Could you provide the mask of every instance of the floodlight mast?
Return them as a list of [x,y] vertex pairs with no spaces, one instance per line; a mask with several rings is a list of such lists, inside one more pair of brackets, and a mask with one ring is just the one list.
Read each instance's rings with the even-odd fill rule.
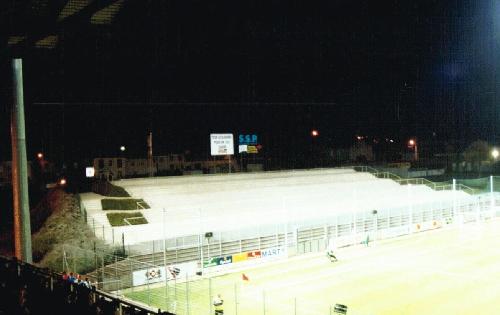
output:
[[27,159],[26,152],[25,126],[23,88],[22,63],[22,59],[12,59],[14,101],[12,105],[11,118],[11,134],[12,156],[12,179],[13,201],[14,229],[14,238],[15,256],[20,260],[30,263],[32,263],[31,231],[29,205],[28,184]]

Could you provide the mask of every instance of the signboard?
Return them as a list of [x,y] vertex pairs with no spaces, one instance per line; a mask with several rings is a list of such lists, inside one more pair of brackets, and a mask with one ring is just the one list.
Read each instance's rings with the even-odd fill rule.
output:
[[86,167],[86,177],[94,177],[95,173],[95,171],[94,167]]
[[258,142],[258,138],[256,134],[240,134],[238,138],[238,141],[240,145],[246,144],[247,145],[256,145]]
[[231,264],[233,261],[233,260],[232,256],[224,256],[222,257],[213,257],[204,261],[203,264],[203,266],[204,268],[216,266]]
[[276,258],[285,255],[285,252],[283,248],[281,247],[274,247],[272,248],[266,249],[261,251],[261,256],[263,259],[268,258]]
[[197,268],[197,262],[190,262],[181,264],[167,266],[166,269],[164,266],[145,269],[134,271],[132,276],[133,286],[137,286],[160,282],[165,281],[165,276],[167,280],[171,280],[180,278],[182,279],[187,276],[191,276],[196,274]]
[[247,147],[247,153],[252,154],[257,154],[258,152],[258,150],[256,146],[252,146],[250,145],[248,146]]
[[249,146],[245,145],[239,145],[239,153],[246,152],[247,152],[247,147]]
[[234,147],[233,134],[210,134],[211,151],[211,155],[213,156],[222,155],[233,155],[234,153]]

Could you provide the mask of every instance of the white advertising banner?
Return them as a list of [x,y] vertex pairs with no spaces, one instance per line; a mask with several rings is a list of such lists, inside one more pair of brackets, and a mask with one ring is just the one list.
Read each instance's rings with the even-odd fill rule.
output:
[[234,153],[234,145],[233,134],[210,134],[211,155],[213,156],[222,155],[233,155]]
[[95,171],[94,167],[86,167],[86,177],[91,178],[89,177],[94,177],[95,173]]
[[167,266],[166,271],[164,266],[145,269],[139,270],[133,272],[133,286],[137,286],[155,283],[165,281],[165,277],[167,277],[167,280],[171,280],[179,278],[182,279],[188,276],[192,276],[196,274],[197,268],[197,262],[191,262],[180,264]]
[[248,149],[246,148],[249,146],[245,145],[239,145],[239,153],[246,152],[247,152]]

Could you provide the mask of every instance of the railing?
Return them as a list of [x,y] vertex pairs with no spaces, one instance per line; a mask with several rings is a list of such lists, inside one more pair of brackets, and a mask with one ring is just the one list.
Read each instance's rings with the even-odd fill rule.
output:
[[[23,313],[34,314],[48,314],[71,313],[77,314],[85,310],[95,309],[94,314],[99,314],[104,309],[113,310],[113,314],[126,315],[126,314],[171,315],[175,314],[144,306],[129,300],[122,299],[113,294],[99,290],[94,287],[89,287],[63,280],[62,275],[12,258],[0,256],[0,282],[6,286],[0,307],[0,311],[22,309]],[[51,303],[47,305],[49,295]],[[18,299],[22,295],[25,299]],[[93,312],[86,312],[87,315]]]
[[[453,190],[453,185],[449,184],[443,185],[439,185],[427,179],[423,178],[402,178],[395,174],[385,171],[380,171],[372,167],[368,166],[356,166],[352,167],[355,171],[362,172],[367,172],[373,175],[378,178],[391,179],[397,182],[401,185],[425,185],[436,191]],[[456,184],[455,187],[458,190],[463,191],[471,195],[475,193],[474,189],[463,184]]]

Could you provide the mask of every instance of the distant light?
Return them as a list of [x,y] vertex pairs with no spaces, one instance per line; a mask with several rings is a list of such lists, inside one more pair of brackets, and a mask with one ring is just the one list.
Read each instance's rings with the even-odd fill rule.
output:
[[61,180],[60,178],[59,185],[66,185],[67,182],[66,179],[62,178]]
[[358,135],[357,137],[356,135],[357,140],[362,140],[363,138],[363,137]]
[[86,167],[86,177],[91,178],[89,177],[94,177],[95,175],[95,171],[94,167]]
[[43,153],[39,152],[37,155],[38,159],[42,159],[43,157]]
[[315,137],[319,135],[319,132],[316,130],[312,130],[311,133],[312,136]]
[[389,140],[390,143],[394,143],[394,140],[392,139]]
[[491,154],[494,159],[498,158],[499,154],[500,156],[500,151],[499,153],[498,148],[497,150],[496,148],[492,150]]
[[121,146],[120,148],[120,152],[121,150],[122,152],[126,150],[125,146]]
[[414,146],[415,144],[416,143],[414,139],[410,139],[408,143],[410,146]]

